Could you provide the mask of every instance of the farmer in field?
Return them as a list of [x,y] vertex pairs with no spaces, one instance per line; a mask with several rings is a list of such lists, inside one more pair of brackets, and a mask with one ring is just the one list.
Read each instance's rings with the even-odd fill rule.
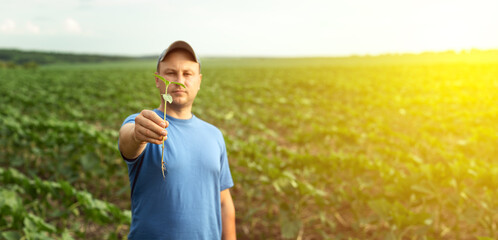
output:
[[[171,83],[167,90],[164,81],[156,78],[155,84],[161,94],[170,93],[173,102],[166,103],[162,97],[159,108],[152,110],[143,110],[126,118],[120,130],[119,141],[119,149],[128,166],[131,191],[132,222],[128,239],[235,239],[235,210],[229,189],[233,184],[228,162],[225,144],[222,134],[216,127],[196,117],[191,111],[194,100],[200,88],[202,78],[200,63],[192,47],[186,42],[178,41],[173,43],[160,55],[157,65],[157,74],[172,82],[182,83],[186,88]],[[166,170],[163,178],[161,167],[162,144],[164,139],[164,158]],[[165,103],[167,106],[166,121],[163,120]]]

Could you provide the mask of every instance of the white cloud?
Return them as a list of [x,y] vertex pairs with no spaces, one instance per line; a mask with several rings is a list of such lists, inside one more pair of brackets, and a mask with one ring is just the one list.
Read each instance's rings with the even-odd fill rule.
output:
[[3,32],[12,32],[16,29],[16,25],[14,21],[10,19],[6,19],[0,26],[0,30]]
[[65,27],[67,31],[71,33],[75,33],[77,34],[82,33],[82,30],[78,22],[75,20],[71,18],[67,18],[65,21]]
[[36,34],[40,33],[40,27],[30,22],[27,22],[26,27],[28,31],[29,32],[35,34]]

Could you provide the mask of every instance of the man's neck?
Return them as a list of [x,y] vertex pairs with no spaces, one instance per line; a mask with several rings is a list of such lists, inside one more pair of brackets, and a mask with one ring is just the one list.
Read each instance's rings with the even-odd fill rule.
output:
[[[173,106],[170,104],[167,105],[166,114],[174,118],[181,119],[188,119],[192,118],[191,107],[177,107]],[[164,104],[162,103],[158,109],[158,110],[163,111],[164,111]]]

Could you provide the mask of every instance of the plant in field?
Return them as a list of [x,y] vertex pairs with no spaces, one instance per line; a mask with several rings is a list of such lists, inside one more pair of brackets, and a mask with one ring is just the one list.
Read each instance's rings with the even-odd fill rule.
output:
[[[176,84],[183,87],[184,88],[186,88],[184,84],[176,82],[169,81],[162,77],[162,76],[155,74],[154,75],[154,76],[162,80],[165,84],[166,85],[164,94],[161,94],[162,98],[165,100],[164,109],[164,116],[163,120],[165,121],[166,119],[166,115],[167,103],[171,103],[173,100],[171,95],[167,93],[167,90],[170,84]],[[162,148],[161,163],[163,178],[165,178],[165,173],[164,173],[166,169],[164,158],[164,151],[165,147],[164,145],[164,141],[163,139]]]

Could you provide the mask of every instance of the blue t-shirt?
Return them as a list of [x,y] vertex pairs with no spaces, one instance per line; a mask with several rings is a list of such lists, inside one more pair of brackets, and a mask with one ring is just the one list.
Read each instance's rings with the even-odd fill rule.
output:
[[[142,154],[134,161],[127,160],[130,184],[132,188],[132,222],[128,239],[221,239],[222,224],[221,217],[220,192],[233,186],[233,182],[228,163],[226,148],[222,133],[214,126],[194,116],[187,120],[173,118],[167,115],[167,122],[169,120],[168,137],[165,143],[164,159],[166,163],[166,176],[164,180],[161,168],[161,159],[162,145],[148,143]],[[135,117],[139,114],[134,114],[125,119],[122,125],[135,122]],[[163,118],[163,112],[156,109],[154,111],[159,117]]]

